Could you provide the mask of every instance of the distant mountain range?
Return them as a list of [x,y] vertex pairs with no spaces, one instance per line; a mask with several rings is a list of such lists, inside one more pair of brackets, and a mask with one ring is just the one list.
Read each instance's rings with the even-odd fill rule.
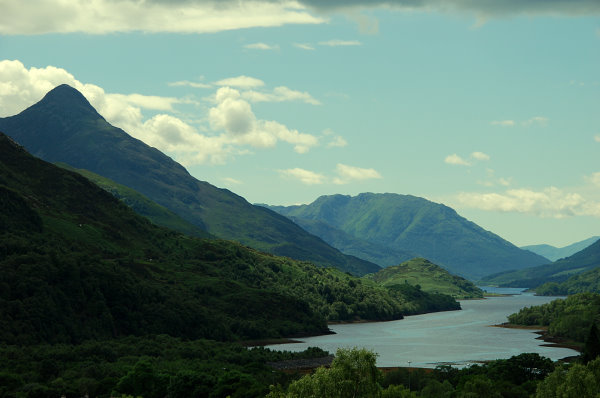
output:
[[322,266],[333,266],[357,275],[375,272],[381,268],[368,261],[344,254],[303,229],[288,219],[263,207],[251,205],[243,198],[225,189],[221,189],[191,176],[183,167],[161,152],[132,137],[122,130],[111,125],[93,108],[81,93],[67,85],[61,85],[52,90],[39,102],[17,115],[0,119],[0,129],[26,148],[31,153],[49,162],[63,162],[78,169],[85,169],[135,190],[189,222],[215,236],[240,242],[254,248],[278,255],[310,261]]
[[417,197],[408,195],[364,193],[354,197],[342,195],[322,196],[311,204],[292,206],[269,206],[269,208],[284,215],[339,249],[384,266],[399,264],[408,258],[417,256],[426,258],[455,274],[474,280],[490,274],[510,269],[519,269],[549,263],[546,258],[520,248],[460,216],[452,208]]
[[595,243],[569,257],[561,259],[549,264],[521,270],[503,272],[484,278],[481,282],[486,284],[510,287],[520,287],[535,288],[545,283],[550,282],[561,283],[574,276],[594,269],[600,267],[600,240]]
[[559,248],[546,244],[523,246],[522,249],[528,250],[549,259],[549,260],[554,261],[568,257],[584,249],[599,240],[600,236],[593,236],[593,237]]

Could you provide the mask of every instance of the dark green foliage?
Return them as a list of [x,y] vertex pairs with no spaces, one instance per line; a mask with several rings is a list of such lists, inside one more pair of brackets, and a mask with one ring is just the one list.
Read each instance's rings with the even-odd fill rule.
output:
[[538,306],[523,308],[518,313],[510,315],[508,319],[511,324],[522,325],[536,325],[548,327],[548,332],[553,336],[564,338],[583,344],[588,336],[593,323],[600,320],[600,294],[583,293],[570,296],[565,299],[558,299],[546,304]]
[[398,265],[385,268],[374,274],[370,274],[364,277],[375,281],[378,285],[385,286],[407,283],[414,285],[419,284],[424,291],[432,293],[440,293],[450,295],[456,298],[483,298],[483,291],[466,279],[451,274],[447,271],[425,259],[421,258],[416,258]]
[[568,295],[587,292],[594,293],[600,293],[600,266],[590,270],[573,276],[561,283],[551,282],[547,282],[540,286],[535,288],[536,294],[541,295]]
[[[597,291],[598,287],[597,283],[598,269],[600,266],[600,240],[581,251],[569,257],[554,262],[550,264],[517,271],[510,271],[488,276],[482,280],[482,284],[496,285],[508,287],[521,287],[536,288],[546,283],[555,283],[543,287],[541,291],[549,295],[553,292],[557,294],[564,294],[570,291],[574,293],[589,291]],[[575,276],[583,273],[587,271],[591,271],[580,278]],[[568,279],[574,277],[571,281]],[[562,284],[568,280],[568,283]]]
[[[341,250],[384,266],[396,265],[407,259],[407,254],[411,257],[424,257],[455,274],[471,279],[476,279],[495,272],[506,270],[508,265],[514,268],[523,268],[548,263],[547,259],[528,251],[523,250],[460,216],[452,208],[417,197],[408,195],[364,193],[354,197],[342,195],[322,196],[311,204],[285,207],[274,206],[270,208],[296,221]],[[364,251],[348,251],[355,243],[343,237],[343,233],[363,242],[358,247],[365,247]],[[397,258],[390,258],[390,254],[401,256]],[[368,247],[364,242],[371,243],[373,247]],[[332,230],[340,231],[337,235]]]
[[461,309],[460,304],[452,297],[448,295],[436,293],[427,293],[422,291],[420,285],[399,284],[388,286],[389,291],[392,296],[404,301],[404,305],[402,308],[403,313],[408,314],[420,314],[430,312],[453,310],[457,310]]
[[21,347],[4,345],[0,347],[0,397],[36,397],[85,396],[103,397],[127,395],[135,396],[180,398],[199,397],[223,398],[228,395],[240,397],[262,397],[267,393],[269,384],[287,382],[289,377],[266,366],[265,362],[326,356],[326,352],[313,348],[302,353],[279,352],[261,348],[248,349],[236,344],[205,340],[187,341],[163,335],[159,336],[132,337],[103,341],[87,341],[77,345],[58,344]]
[[584,363],[588,363],[588,362],[593,360],[600,356],[600,333],[596,324],[596,322],[593,322],[590,328],[590,330],[586,338],[582,354],[582,359]]
[[267,209],[249,204],[245,199],[225,189],[220,189],[193,177],[180,165],[164,154],[107,123],[78,91],[66,85],[60,85],[48,93],[41,101],[15,116],[0,119],[0,129],[21,144],[31,153],[53,163],[64,162],[76,168],[88,170],[137,191],[201,229],[221,238],[234,240],[262,251],[312,262],[321,266],[333,266],[360,276],[380,269],[373,263],[343,254],[287,219]]
[[440,398],[463,397],[527,398],[535,393],[537,385],[554,371],[555,367],[552,361],[537,354],[523,354],[507,359],[496,360],[485,364],[458,369],[447,366],[441,366],[431,371],[412,368],[400,368],[381,374],[374,364],[375,355],[363,349],[354,348],[350,350],[339,350],[330,369],[320,368],[314,373],[291,383],[286,389],[281,386],[273,387],[268,397],[273,398],[302,398],[317,397],[321,398],[372,397],[415,397]]
[[537,386],[535,398],[588,398],[586,397],[597,398],[600,394],[600,357],[584,365],[576,363],[568,367],[562,366],[557,367],[548,377]]

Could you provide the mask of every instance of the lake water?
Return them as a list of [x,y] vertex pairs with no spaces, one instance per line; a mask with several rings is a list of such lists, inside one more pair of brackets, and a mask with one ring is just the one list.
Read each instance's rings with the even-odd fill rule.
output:
[[[542,297],[527,293],[523,293],[508,297],[496,297],[483,300],[461,300],[462,310],[410,316],[398,321],[332,325],[329,328],[337,334],[304,338],[301,343],[272,345],[268,348],[281,350],[300,351],[312,346],[319,347],[333,353],[340,347],[363,347],[378,353],[377,365],[382,367],[407,366],[410,360],[412,367],[434,367],[441,364],[448,364],[461,367],[486,360],[503,359],[526,352],[532,352],[556,360],[569,356],[578,355],[577,351],[564,348],[541,346],[544,342],[535,338],[539,336],[530,330],[510,329],[490,326],[506,322],[509,315],[524,307],[543,304],[552,301],[556,297]],[[520,293],[518,288],[509,293]]]

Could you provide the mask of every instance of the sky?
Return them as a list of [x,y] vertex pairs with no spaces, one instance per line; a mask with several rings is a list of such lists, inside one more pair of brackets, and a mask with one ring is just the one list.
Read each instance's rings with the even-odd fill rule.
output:
[[109,122],[182,163],[194,177],[234,192],[251,202],[278,205],[309,203],[322,195],[386,192],[419,196],[454,208],[459,214],[519,246],[545,243],[559,247],[600,234],[600,2],[596,0],[362,0],[336,1],[298,0],[220,1],[198,0],[0,0],[0,117],[14,115],[40,100],[52,88],[65,82],[78,89]]

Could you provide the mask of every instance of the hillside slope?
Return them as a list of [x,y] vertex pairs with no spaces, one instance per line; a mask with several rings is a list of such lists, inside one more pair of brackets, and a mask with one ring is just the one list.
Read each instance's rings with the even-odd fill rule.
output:
[[[452,208],[417,197],[408,195],[364,193],[354,197],[341,195],[322,196],[311,204],[285,207],[275,205],[270,208],[290,218],[301,220],[321,221],[354,237],[396,250],[414,253],[444,267],[452,273],[471,279],[477,279],[486,275],[509,269],[518,269],[548,263],[547,259],[528,251],[522,250],[507,241],[460,216]],[[379,263],[384,261],[382,256]]]
[[522,270],[505,272],[489,276],[483,279],[482,283],[493,285],[516,287],[523,287],[534,288],[548,282],[553,282],[560,283],[575,275],[600,267],[600,240],[581,251],[569,257],[554,262],[550,264],[540,266]]
[[152,201],[143,195],[132,189],[101,176],[88,170],[81,169],[77,169],[64,163],[56,163],[57,166],[80,174],[85,177],[123,202],[137,213],[147,218],[155,224],[161,226],[172,229],[187,235],[198,237],[207,238],[211,237],[209,233],[183,219],[166,208]]
[[439,299],[431,300],[434,305],[423,306],[430,296],[413,298],[415,292],[398,292],[375,286],[333,268],[319,268],[312,264],[266,254],[233,242],[193,238],[152,224],[110,194],[80,175],[45,162],[30,155],[7,136],[0,134],[0,283],[0,343],[25,345],[36,343],[77,343],[89,339],[107,339],[131,335],[166,334],[187,339],[206,338],[221,340],[252,339],[327,332],[326,321],[383,320],[400,319],[403,314],[415,311],[415,302],[421,312],[455,309],[458,304],[448,296],[443,307],[438,307]]
[[86,169],[137,191],[195,225],[218,237],[237,241],[260,250],[279,255],[313,262],[322,266],[332,266],[359,275],[377,271],[379,267],[373,263],[343,254],[315,236],[308,233],[288,219],[262,207],[252,205],[243,198],[225,189],[221,189],[192,177],[183,167],[161,152],[130,136],[122,130],[107,123],[78,91],[67,85],[61,85],[52,90],[39,102],[17,115],[0,119],[0,129],[26,148],[30,153],[52,163],[63,162],[79,169]]
[[374,274],[370,274],[363,277],[375,281],[378,285],[385,286],[389,286],[408,283],[408,284],[421,286],[422,290],[431,293],[441,293],[449,295],[458,299],[473,298],[483,298],[483,291],[476,286],[471,282],[463,278],[451,274],[442,268],[423,258],[416,258],[398,265],[385,268]]

